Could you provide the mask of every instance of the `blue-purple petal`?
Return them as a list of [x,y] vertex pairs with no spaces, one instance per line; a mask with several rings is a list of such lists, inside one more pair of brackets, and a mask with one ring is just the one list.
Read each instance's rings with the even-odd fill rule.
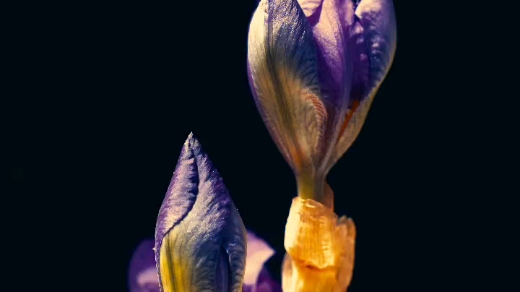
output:
[[243,292],[282,292],[282,289],[280,284],[274,280],[273,279],[267,269],[264,267],[260,273],[258,277],[257,282],[253,285],[244,285],[243,288]]
[[392,63],[396,47],[396,23],[394,9],[392,0],[362,0],[358,5],[355,11],[356,16],[359,18],[363,31],[368,56],[370,64],[370,77],[368,87],[367,94],[373,93],[384,79]]
[[363,99],[367,97],[367,92],[370,80],[370,63],[368,55],[368,51],[366,46],[364,32],[361,22],[356,15],[354,24],[349,28],[351,35],[352,48],[349,52],[349,56],[352,61],[353,66],[352,79],[352,86],[350,94],[349,109],[355,108]]
[[[350,101],[350,93],[352,88],[353,68],[353,62],[350,57],[350,53],[353,49],[353,44],[351,40],[350,28],[354,20],[353,3],[349,0],[344,1],[334,0],[322,0],[321,4],[310,14],[306,16],[311,25],[314,38],[316,44],[317,64],[319,80],[321,91],[320,97],[326,107],[328,117],[324,134],[319,144],[320,160],[320,171],[323,172],[323,163],[330,155],[333,150],[333,147],[339,135],[342,123],[347,112]],[[307,4],[307,0],[299,0],[301,5]]]
[[149,239],[141,242],[134,252],[130,261],[129,270],[129,284],[130,292],[159,292],[159,279],[157,273],[153,250],[154,244],[153,240]]
[[[322,0],[320,4],[307,18],[311,26],[316,46],[319,80],[321,88],[321,98],[327,106],[328,114],[335,114],[340,115],[341,111],[345,112],[348,101],[351,83],[352,65],[347,53],[350,50],[349,45],[349,34],[345,32],[343,28],[349,26],[353,21],[353,12],[347,13],[340,0]],[[299,0],[300,5],[309,4],[309,0]],[[347,5],[348,9],[352,10],[352,5]]]
[[274,254],[274,250],[263,240],[257,236],[252,232],[248,231],[247,236],[247,251],[246,266],[244,278],[244,286],[255,286],[258,282],[265,264]]
[[393,4],[391,0],[361,0],[355,7],[355,22],[351,28],[352,38],[355,45],[350,57],[353,61],[354,68],[353,75],[353,87],[348,111],[344,121],[334,150],[327,163],[327,172],[352,144],[357,137],[364,123],[374,97],[380,85],[386,76],[392,63],[396,47],[396,25]]

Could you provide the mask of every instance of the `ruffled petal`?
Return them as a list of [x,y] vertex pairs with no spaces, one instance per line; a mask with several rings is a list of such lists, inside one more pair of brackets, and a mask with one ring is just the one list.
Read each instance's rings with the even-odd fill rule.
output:
[[370,65],[370,77],[366,94],[370,95],[375,93],[388,72],[395,54],[396,44],[396,25],[394,9],[392,0],[364,0],[359,3],[354,14],[358,17],[363,28],[363,33]]
[[247,251],[246,266],[244,280],[244,285],[253,286],[257,284],[258,279],[266,261],[274,255],[274,250],[264,241],[253,233],[248,231],[247,236]]
[[333,154],[328,164],[328,168],[332,167],[351,145],[357,137],[364,123],[374,97],[380,85],[391,67],[396,47],[396,25],[393,4],[391,0],[361,0],[355,10],[355,22],[351,28],[352,41],[355,45],[350,57],[353,61],[353,86],[349,108],[344,122]]
[[[341,126],[348,108],[352,83],[353,66],[352,61],[349,55],[352,50],[352,44],[350,40],[350,27],[354,21],[354,16],[353,3],[349,0],[322,0],[321,3],[312,13],[306,14],[309,22],[311,24],[316,46],[318,73],[321,90],[321,98],[326,108],[328,117],[325,132],[319,145],[320,161],[320,173],[326,174],[324,171],[324,164],[330,156],[338,138]],[[305,5],[310,6],[306,0],[299,0],[301,6]]]
[[154,241],[150,239],[141,242],[134,252],[129,265],[129,284],[130,292],[159,292],[159,280],[155,263],[153,248],[154,246]]

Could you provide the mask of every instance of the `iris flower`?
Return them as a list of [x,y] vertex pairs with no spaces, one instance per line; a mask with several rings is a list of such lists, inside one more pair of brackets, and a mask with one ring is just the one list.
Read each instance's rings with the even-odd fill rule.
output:
[[222,179],[198,143],[191,133],[184,145],[169,187],[159,212],[156,229],[155,240],[145,240],[138,246],[130,262],[129,275],[130,292],[215,291],[235,292],[240,291],[281,291],[280,287],[270,277],[263,265],[274,253],[270,246],[251,232],[246,232],[239,214],[230,197]]
[[287,254],[283,269],[283,291],[345,291],[351,279],[354,257],[355,226],[352,220],[345,217],[338,218],[333,211],[333,192],[325,181],[328,172],[351,145],[360,131],[374,97],[392,63],[395,50],[396,30],[392,0],[262,0],[254,13],[250,26],[248,44],[248,72],[250,85],[258,110],[274,142],[295,174],[299,196],[293,200],[285,232],[285,246]]
[[248,66],[249,80],[257,107],[273,139],[297,177],[299,196],[325,201],[324,180],[329,170],[350,146],[361,129],[374,96],[393,60],[396,35],[392,0],[262,0],[254,14],[250,26],[248,46]]

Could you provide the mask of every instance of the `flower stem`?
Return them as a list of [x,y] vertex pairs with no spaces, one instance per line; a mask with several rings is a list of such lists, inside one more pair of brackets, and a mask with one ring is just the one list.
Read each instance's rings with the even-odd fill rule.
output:
[[326,186],[325,179],[320,177],[315,177],[311,175],[307,174],[302,174],[297,177],[297,182],[298,196],[303,199],[311,199],[316,201],[322,204],[331,209],[333,208],[333,196],[332,192],[328,192]]

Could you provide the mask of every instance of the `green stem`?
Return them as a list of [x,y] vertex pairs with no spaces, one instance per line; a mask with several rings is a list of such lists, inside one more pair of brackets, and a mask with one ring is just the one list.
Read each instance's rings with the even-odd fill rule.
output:
[[328,206],[329,204],[326,199],[324,189],[325,191],[325,182],[324,178],[319,177],[315,177],[311,175],[307,174],[302,174],[297,177],[297,181],[298,195],[303,199],[311,199],[321,203]]

